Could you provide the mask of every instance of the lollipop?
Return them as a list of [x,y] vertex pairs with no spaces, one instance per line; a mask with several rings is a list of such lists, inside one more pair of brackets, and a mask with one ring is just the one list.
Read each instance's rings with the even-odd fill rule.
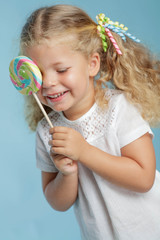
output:
[[40,71],[36,64],[29,58],[25,56],[18,56],[12,60],[9,67],[10,75],[11,80],[16,89],[22,94],[25,95],[33,95],[43,113],[50,127],[54,127],[53,126],[48,116],[41,103],[36,94],[39,90],[41,88],[42,82],[42,76]]

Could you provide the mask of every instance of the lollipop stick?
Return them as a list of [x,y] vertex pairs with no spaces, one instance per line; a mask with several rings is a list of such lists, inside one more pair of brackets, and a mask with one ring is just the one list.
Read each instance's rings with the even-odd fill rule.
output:
[[[53,126],[46,112],[39,99],[36,94],[37,93],[32,92],[34,93],[32,93],[39,106],[45,117],[47,121],[51,128],[53,128]],[[71,161],[70,165],[72,166],[73,165],[73,161]]]
[[50,127],[53,128],[53,126],[46,112],[39,99],[36,94],[36,93],[33,92],[33,95],[38,104],[46,119]]

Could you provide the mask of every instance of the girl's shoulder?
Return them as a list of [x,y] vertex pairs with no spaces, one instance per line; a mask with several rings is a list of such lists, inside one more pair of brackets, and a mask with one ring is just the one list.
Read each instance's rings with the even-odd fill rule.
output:
[[117,89],[107,89],[105,93],[105,97],[108,103],[109,103],[109,107],[111,108],[116,107],[117,110],[124,108],[126,109],[129,108],[133,109],[133,108],[140,112],[140,105],[138,103],[134,103],[129,100],[125,92]]
[[106,99],[112,99],[117,97],[121,95],[122,94],[124,93],[120,90],[111,88],[107,88],[106,92],[105,90],[105,95]]
[[129,101],[126,95],[126,93],[120,90],[114,89],[108,89],[105,94],[105,97],[108,102],[108,108],[109,114],[114,120],[115,123],[121,119],[125,120],[126,119],[134,118],[139,117],[137,118],[142,118],[142,117],[139,104],[134,104]]
[[123,104],[124,102],[128,102],[128,101],[125,96],[125,93],[123,91],[115,89],[107,89],[105,93],[105,98],[107,101],[110,109],[111,108],[115,108],[115,106],[117,110],[118,109],[122,103]]

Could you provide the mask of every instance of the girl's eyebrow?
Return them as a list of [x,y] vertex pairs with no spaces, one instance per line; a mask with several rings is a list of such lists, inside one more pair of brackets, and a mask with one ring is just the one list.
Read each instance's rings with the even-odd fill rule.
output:
[[62,62],[57,62],[53,63],[54,66],[61,65],[64,63]]

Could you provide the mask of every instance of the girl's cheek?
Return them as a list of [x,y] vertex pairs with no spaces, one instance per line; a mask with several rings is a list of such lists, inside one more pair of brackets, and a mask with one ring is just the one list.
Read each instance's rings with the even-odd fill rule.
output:
[[37,93],[37,95],[39,99],[41,102],[41,103],[46,104],[46,101],[42,94],[42,87]]

